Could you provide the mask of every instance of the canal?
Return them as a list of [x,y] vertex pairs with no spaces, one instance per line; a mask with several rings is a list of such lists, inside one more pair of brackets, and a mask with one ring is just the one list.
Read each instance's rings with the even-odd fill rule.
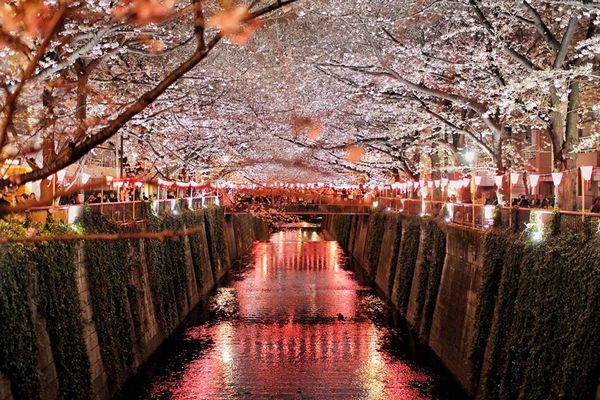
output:
[[326,233],[313,229],[291,229],[274,233],[268,242],[256,242],[245,268],[233,274],[232,278],[216,291],[199,313],[198,317],[161,351],[119,397],[130,399],[430,399],[463,399],[464,395],[447,373],[434,366],[426,351],[420,350],[390,309],[360,278],[336,242],[328,239]]

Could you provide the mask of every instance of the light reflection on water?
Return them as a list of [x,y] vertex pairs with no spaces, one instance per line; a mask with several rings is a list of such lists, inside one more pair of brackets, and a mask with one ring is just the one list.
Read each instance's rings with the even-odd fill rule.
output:
[[444,386],[439,384],[438,377],[409,361],[405,354],[387,351],[398,335],[381,321],[385,306],[369,289],[358,282],[351,271],[345,270],[346,262],[336,242],[324,240],[317,231],[294,229],[273,234],[269,242],[256,243],[253,250],[253,265],[228,286],[219,289],[211,302],[211,320],[186,331],[184,342],[197,345],[183,347],[192,350],[188,355],[174,356],[144,389],[141,397],[157,399],[269,399],[413,399],[456,398],[444,393]]

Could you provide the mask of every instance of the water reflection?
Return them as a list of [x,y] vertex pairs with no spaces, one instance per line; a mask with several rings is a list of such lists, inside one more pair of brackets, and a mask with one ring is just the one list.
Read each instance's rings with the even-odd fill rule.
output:
[[408,361],[404,354],[388,351],[398,339],[396,332],[381,323],[385,306],[370,290],[357,282],[352,272],[347,270],[343,254],[336,242],[324,240],[317,231],[296,229],[275,233],[269,242],[256,243],[253,250],[253,265],[228,287],[220,288],[211,301],[211,321],[186,331],[184,349],[196,349],[186,357],[175,356],[144,390],[140,397],[158,399],[226,399],[248,398],[349,399],[419,399],[450,398],[436,376]]

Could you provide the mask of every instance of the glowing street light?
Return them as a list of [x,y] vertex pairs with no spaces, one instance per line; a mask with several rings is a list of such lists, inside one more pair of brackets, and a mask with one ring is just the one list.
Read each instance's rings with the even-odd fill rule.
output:
[[582,207],[582,220],[586,219],[585,218],[584,216],[585,210],[585,196],[586,182],[588,182],[592,179],[593,167],[594,166],[582,166],[580,167],[581,173],[581,179]]

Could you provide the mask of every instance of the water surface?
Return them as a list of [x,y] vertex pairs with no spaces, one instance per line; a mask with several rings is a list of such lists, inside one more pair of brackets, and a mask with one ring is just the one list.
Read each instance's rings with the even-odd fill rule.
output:
[[359,283],[337,243],[315,230],[292,229],[273,234],[268,242],[257,242],[254,246],[250,263],[231,283],[219,289],[210,300],[209,317],[203,322],[186,330],[168,357],[162,359],[156,369],[135,385],[134,393],[127,393],[126,398],[163,399],[459,399],[464,396],[448,377],[426,366],[413,355],[410,336],[389,326],[389,310],[370,288]]

